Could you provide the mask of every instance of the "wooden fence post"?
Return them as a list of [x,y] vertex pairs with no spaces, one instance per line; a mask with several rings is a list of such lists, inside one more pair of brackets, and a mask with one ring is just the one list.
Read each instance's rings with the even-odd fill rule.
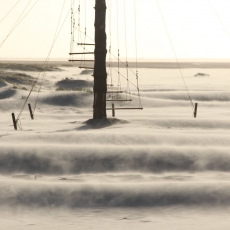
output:
[[12,114],[12,118],[15,131],[16,129],[17,131],[17,123],[15,118],[15,114],[13,112]]
[[28,105],[30,113],[31,119],[34,120],[33,110],[32,112],[32,110],[30,102]]
[[113,102],[112,105],[112,116],[115,117],[115,107]]
[[197,116],[197,113],[198,103],[195,103],[194,114],[194,118],[198,117]]

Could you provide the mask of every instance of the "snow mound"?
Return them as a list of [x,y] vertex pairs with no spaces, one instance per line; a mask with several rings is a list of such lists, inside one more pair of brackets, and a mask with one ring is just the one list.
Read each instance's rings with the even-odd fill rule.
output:
[[19,205],[26,207],[67,207],[73,209],[84,207],[157,207],[178,205],[191,206],[197,205],[201,206],[229,206],[230,203],[229,184],[224,184],[220,185],[215,183],[206,184],[202,185],[194,183],[188,184],[175,183],[173,185],[166,182],[157,184],[143,184],[139,185],[131,184],[98,184],[96,183],[92,185],[86,184],[74,184],[63,182],[62,186],[54,183],[38,183],[25,181],[20,184],[16,181],[13,181],[15,186],[12,186],[12,182],[3,182],[0,186],[0,204],[14,207]]
[[104,118],[102,119],[90,119],[83,123],[87,124],[86,125],[81,127],[80,129],[86,129],[91,128],[98,129],[103,128],[114,125],[119,124],[124,124],[128,123],[128,121],[115,118]]
[[207,77],[211,75],[204,73],[197,73],[197,74],[193,76],[198,77]]
[[60,87],[58,88],[69,89],[84,88],[93,87],[93,83],[92,81],[82,80],[75,80],[66,78],[66,79],[60,81],[56,83],[56,86]]
[[[112,144],[104,146],[102,145],[91,145],[91,141],[96,138],[93,136],[91,137],[86,137],[88,143],[62,146],[56,142],[53,145],[44,143],[28,146],[19,145],[14,147],[10,146],[2,145],[0,156],[0,171],[1,175],[26,174],[58,175],[70,175],[106,173],[122,173],[126,172],[139,173],[166,173],[172,172],[179,173],[216,172],[220,172],[230,173],[230,157],[228,151],[229,147],[224,148],[212,147],[206,148],[186,146],[179,148],[176,145],[155,147],[156,146],[125,146]],[[104,139],[102,135],[100,139]],[[59,143],[64,142],[63,139]]]
[[5,81],[12,84],[25,84],[27,85],[32,83],[33,82],[33,78],[30,75],[22,73],[16,72],[1,72],[0,75],[0,80]]
[[8,89],[0,91],[0,100],[9,98],[15,95],[16,93],[16,91],[11,89]]
[[84,107],[88,107],[92,106],[92,95],[89,93],[84,92],[80,92],[68,93],[70,92],[60,93],[56,92],[51,95],[50,94],[46,96],[41,98],[41,101],[46,104],[58,106],[69,106]]
[[93,74],[93,70],[84,70],[79,74],[82,75],[92,75]]
[[7,86],[7,85],[4,81],[0,80],[0,88]]

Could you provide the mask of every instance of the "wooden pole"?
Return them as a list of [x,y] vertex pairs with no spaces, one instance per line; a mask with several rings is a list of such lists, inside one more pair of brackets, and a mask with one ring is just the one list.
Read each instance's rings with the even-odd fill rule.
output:
[[198,103],[195,103],[194,114],[194,118],[196,118],[197,114]]
[[96,0],[95,9],[95,49],[94,56],[95,54],[94,73],[94,94],[93,115],[93,119],[97,119],[106,118],[106,103],[107,83],[106,60],[106,52],[107,54],[106,45],[106,34],[105,30],[106,12],[106,4],[105,0]]
[[115,108],[114,110],[115,107],[113,102],[112,105],[112,117],[115,117]]
[[13,112],[12,114],[12,118],[15,131],[16,129],[17,131],[17,123],[15,118],[15,114]]
[[28,106],[30,113],[31,119],[34,120],[34,116],[32,111],[31,104],[29,102]]

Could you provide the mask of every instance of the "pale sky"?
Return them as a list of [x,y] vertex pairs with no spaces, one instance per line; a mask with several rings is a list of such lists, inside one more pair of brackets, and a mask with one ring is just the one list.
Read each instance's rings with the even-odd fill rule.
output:
[[[158,0],[173,45],[178,58],[225,58],[230,59],[230,0]],[[45,59],[50,49],[64,0],[39,0],[37,4],[16,29],[12,33],[0,48],[0,59],[9,58],[41,58]],[[157,4],[157,0],[136,0],[137,40],[137,48],[138,58],[174,58],[174,54]],[[108,46],[110,42],[110,27],[112,35],[112,51],[116,56],[119,42],[119,48],[122,57],[126,56],[125,35],[124,0],[107,0],[107,26]],[[134,4],[135,0],[125,0],[126,10],[126,20],[127,54],[129,58],[135,58],[136,51],[135,40],[135,17]],[[68,54],[70,50],[70,14],[69,14],[52,52],[51,58],[64,58],[68,59]],[[0,44],[10,31],[25,7],[31,1],[30,7],[38,0],[21,0],[11,13],[0,23]],[[95,0],[81,0],[81,30],[84,31],[86,18],[87,35],[94,38],[94,8]],[[18,0],[0,0],[0,21]],[[66,16],[71,4],[71,0],[66,0],[65,6],[61,21],[61,25]],[[220,18],[221,22],[208,3],[210,1]],[[112,13],[109,9],[109,2],[112,2]],[[118,3],[118,28],[117,25],[117,1]],[[76,10],[79,0],[76,0]],[[111,19],[111,28],[109,21],[111,14]],[[79,36],[76,32],[76,41]],[[76,22],[77,24],[78,18],[76,13]]]

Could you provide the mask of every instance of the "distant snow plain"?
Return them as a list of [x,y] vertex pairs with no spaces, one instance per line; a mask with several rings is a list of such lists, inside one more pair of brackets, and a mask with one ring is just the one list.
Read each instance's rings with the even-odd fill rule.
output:
[[[183,76],[193,103],[198,103],[198,114],[196,120],[193,116],[193,110],[182,78],[178,69],[142,68],[138,70],[142,106],[144,110],[116,110],[116,117],[112,118],[111,109],[107,112],[108,121],[91,122],[93,98],[92,92],[93,82],[92,72],[64,66],[48,70],[45,74],[35,112],[35,120],[31,120],[26,106],[19,121],[23,130],[14,131],[11,116],[12,111],[17,116],[40,69],[27,68],[28,64],[23,67],[9,66],[1,70],[0,93],[0,193],[1,229],[106,229],[156,229],[160,230],[193,229],[230,229],[230,152],[230,69],[188,68],[182,69]],[[130,94],[109,95],[120,99],[131,98],[132,102],[115,102],[115,108],[140,107],[136,89],[130,84]],[[117,90],[117,72],[110,72],[108,78],[114,86],[112,90]],[[38,84],[28,101],[33,107],[37,96]],[[121,76],[121,90],[127,90],[127,80]],[[130,72],[129,79],[135,85],[136,78]],[[121,69],[121,74],[126,76],[126,69]],[[106,106],[111,108],[111,101]]]

